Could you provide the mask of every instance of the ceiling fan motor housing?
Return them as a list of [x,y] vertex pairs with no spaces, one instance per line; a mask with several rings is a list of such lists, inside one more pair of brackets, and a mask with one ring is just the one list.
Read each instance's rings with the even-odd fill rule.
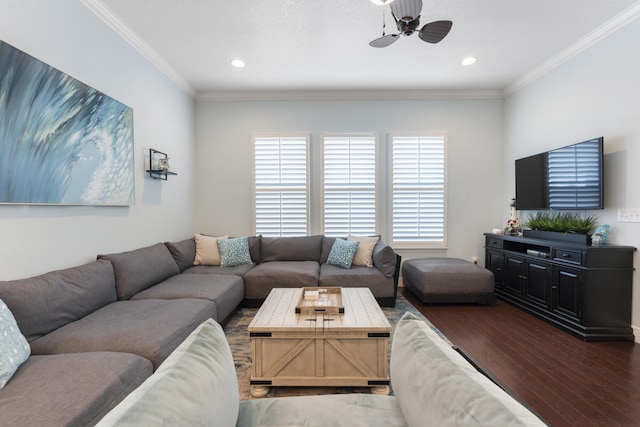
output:
[[410,21],[398,20],[397,23],[397,28],[403,35],[408,36],[412,35],[417,29],[419,25],[420,21],[419,16],[414,19]]

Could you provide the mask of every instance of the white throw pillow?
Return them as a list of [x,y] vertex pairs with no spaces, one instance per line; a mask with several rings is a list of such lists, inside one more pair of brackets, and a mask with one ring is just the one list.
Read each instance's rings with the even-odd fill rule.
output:
[[5,303],[0,298],[0,390],[4,387],[14,374],[21,364],[25,362],[30,354],[30,347],[27,341],[20,331],[13,315]]
[[378,236],[370,237],[358,236],[354,236],[350,235],[347,239],[349,241],[356,241],[360,242],[352,263],[352,265],[359,266],[373,267],[373,261],[372,257],[373,251],[380,237]]
[[194,265],[209,265],[218,266],[221,264],[221,260],[217,242],[220,240],[225,240],[230,237],[228,235],[222,236],[208,236],[200,234],[194,234],[196,250],[196,253],[194,261]]

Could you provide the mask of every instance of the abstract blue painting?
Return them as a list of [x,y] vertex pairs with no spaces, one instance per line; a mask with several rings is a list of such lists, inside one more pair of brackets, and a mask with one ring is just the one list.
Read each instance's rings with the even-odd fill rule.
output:
[[132,109],[60,71],[5,43],[0,40],[0,203],[25,204],[128,206],[134,203],[134,172],[133,113]]

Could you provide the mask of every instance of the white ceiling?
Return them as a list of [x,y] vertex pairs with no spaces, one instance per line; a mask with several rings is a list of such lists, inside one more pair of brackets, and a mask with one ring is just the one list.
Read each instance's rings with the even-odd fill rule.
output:
[[[424,0],[421,25],[434,20],[448,19],[454,22],[449,35],[439,44],[424,43],[414,33],[383,49],[371,48],[368,42],[382,35],[382,11],[386,10],[387,34],[397,32],[388,7],[375,6],[368,0],[84,0],[82,1],[186,90],[200,97],[222,92],[261,91],[494,91],[501,93],[534,78],[588,45],[640,15],[640,1],[632,0]],[[240,57],[248,64],[242,70],[230,67],[230,59]],[[464,67],[459,62],[468,55],[479,58],[474,66]]]

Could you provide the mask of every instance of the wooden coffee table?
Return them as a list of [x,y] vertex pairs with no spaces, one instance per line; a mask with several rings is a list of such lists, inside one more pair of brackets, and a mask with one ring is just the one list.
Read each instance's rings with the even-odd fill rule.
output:
[[271,292],[248,327],[252,349],[251,395],[258,398],[266,395],[270,386],[343,386],[372,387],[372,393],[389,394],[388,348],[391,326],[368,288],[342,288],[343,314],[296,314],[296,307],[302,296],[303,288],[275,288]]

